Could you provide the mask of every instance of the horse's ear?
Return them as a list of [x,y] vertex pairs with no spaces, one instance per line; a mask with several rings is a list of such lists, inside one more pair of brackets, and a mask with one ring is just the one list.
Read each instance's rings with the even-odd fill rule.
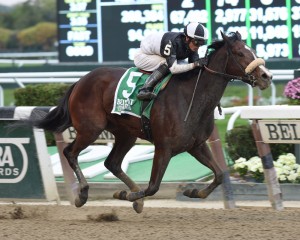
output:
[[237,30],[236,32],[237,37],[240,41],[242,39],[241,35]]
[[224,36],[225,36],[223,32],[220,30],[221,35],[224,40]]
[[230,41],[228,37],[221,31],[220,30],[221,34],[221,37],[222,35],[223,40],[229,44],[230,44]]

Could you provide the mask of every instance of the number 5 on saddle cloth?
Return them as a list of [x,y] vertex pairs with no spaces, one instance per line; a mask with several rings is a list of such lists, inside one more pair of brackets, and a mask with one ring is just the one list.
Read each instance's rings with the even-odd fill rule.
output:
[[[127,114],[135,116],[142,119],[142,124],[143,130],[147,138],[151,142],[152,138],[150,126],[150,113],[153,103],[154,99],[147,101],[142,101],[137,98],[138,90],[143,86],[149,75],[140,71],[137,67],[132,67],[127,70],[121,78],[116,89],[114,97],[114,103],[112,113],[119,114]],[[156,95],[166,86],[172,75],[170,72],[162,81],[155,86],[153,91]]]
[[[123,114],[127,114],[135,116],[140,118],[142,115],[150,119],[150,111],[153,104],[153,100],[150,101],[146,108],[142,110],[143,101],[138,100],[137,97],[138,91],[144,84],[149,75],[142,72],[136,67],[132,67],[127,70],[121,78],[116,89],[114,97],[114,103],[112,113],[119,114],[119,115]],[[168,74],[161,82],[157,84],[153,91],[157,94],[160,91],[164,89],[168,82],[172,74]]]

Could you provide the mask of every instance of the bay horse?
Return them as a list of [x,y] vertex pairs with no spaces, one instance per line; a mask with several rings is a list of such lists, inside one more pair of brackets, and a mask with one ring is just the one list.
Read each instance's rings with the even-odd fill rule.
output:
[[[63,150],[64,154],[75,173],[79,183],[78,195],[75,201],[76,208],[84,205],[88,198],[88,184],[78,164],[77,158],[80,152],[94,142],[103,130],[111,132],[115,137],[115,143],[104,164],[106,168],[127,185],[131,192],[123,190],[116,192],[113,197],[122,200],[127,200],[133,202],[133,207],[137,213],[142,212],[144,198],[155,194],[159,189],[163,177],[170,160],[174,156],[185,151],[189,153],[214,173],[214,180],[205,188],[201,190],[193,189],[184,191],[184,195],[191,198],[206,198],[222,181],[224,171],[213,157],[206,141],[212,133],[214,124],[214,110],[219,103],[227,85],[232,79],[238,79],[262,90],[268,87],[271,83],[272,75],[264,65],[264,61],[256,56],[255,52],[241,40],[241,35],[237,32],[226,35],[221,32],[222,40],[217,40],[208,46],[208,64],[203,70],[198,80],[199,68],[184,73],[173,75],[167,86],[156,98],[152,107],[150,123],[152,131],[152,142],[155,147],[155,151],[149,184],[146,189],[141,189],[121,168],[122,161],[127,152],[133,147],[137,138],[146,139],[146,135],[142,130],[141,118],[124,114],[120,115],[111,113],[114,102],[114,94],[119,81],[127,69],[122,68],[100,67],[88,73],[70,87],[56,108],[48,113],[42,119],[28,119],[32,126],[55,132],[62,132],[72,125],[77,131],[76,139]],[[185,118],[193,95],[193,101],[187,120]]]

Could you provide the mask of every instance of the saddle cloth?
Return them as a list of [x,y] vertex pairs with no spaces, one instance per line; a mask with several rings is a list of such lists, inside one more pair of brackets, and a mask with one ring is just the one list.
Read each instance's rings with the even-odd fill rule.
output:
[[[132,67],[127,70],[123,75],[120,80],[116,89],[114,97],[114,103],[113,108],[111,113],[122,115],[120,114],[127,114],[135,116],[141,118],[142,115],[150,119],[150,111],[153,105],[154,99],[150,101],[147,107],[142,112],[142,101],[137,99],[138,90],[143,86],[145,82],[149,75],[144,73],[140,72],[138,68]],[[158,94],[158,93],[167,83],[171,76],[169,73],[154,89],[154,93]]]

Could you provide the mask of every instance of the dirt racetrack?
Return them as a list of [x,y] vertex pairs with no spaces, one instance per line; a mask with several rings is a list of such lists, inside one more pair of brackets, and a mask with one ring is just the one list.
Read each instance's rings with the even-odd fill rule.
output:
[[116,206],[85,206],[78,209],[73,206],[59,205],[20,205],[18,204],[0,205],[0,240],[68,240],[72,239],[81,240],[107,240],[111,239],[116,240],[175,240],[179,239],[183,240],[187,239],[192,240],[222,240],[226,239],[237,240],[245,239],[250,240],[292,240],[299,239],[300,233],[300,208],[286,208],[282,211],[276,211],[269,207],[241,207],[229,210],[222,209],[176,208],[167,208],[147,207],[146,201],[144,211],[140,214],[136,214],[132,208]]

